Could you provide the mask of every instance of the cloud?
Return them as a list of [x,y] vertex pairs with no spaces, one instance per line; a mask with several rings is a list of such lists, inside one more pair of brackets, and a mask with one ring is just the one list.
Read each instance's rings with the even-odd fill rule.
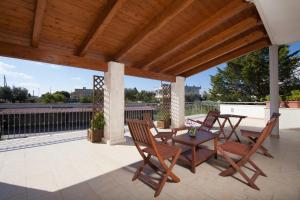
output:
[[7,64],[0,61],[0,75],[7,75],[5,76],[19,79],[30,80],[32,79],[32,76],[29,75],[21,72],[18,72],[14,69],[17,68],[13,65]]

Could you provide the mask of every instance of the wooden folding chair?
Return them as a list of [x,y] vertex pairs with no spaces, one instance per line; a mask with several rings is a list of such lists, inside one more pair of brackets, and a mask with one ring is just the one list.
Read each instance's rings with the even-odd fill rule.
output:
[[[173,168],[181,152],[181,149],[177,147],[168,145],[169,144],[158,143],[154,138],[150,130],[149,121],[139,120],[127,120],[130,132],[135,145],[144,161],[135,173],[132,179],[133,181],[138,178],[145,183],[154,189],[155,191],[154,197],[157,197],[160,193],[165,183],[169,177],[176,183],[181,180],[172,172],[172,168]],[[156,172],[162,172],[157,174],[161,175],[161,179],[158,183],[154,181],[148,176],[147,176],[142,173],[146,165],[148,165]],[[151,160],[151,157],[156,157],[158,161],[160,166],[155,165]],[[171,163],[169,166],[164,162],[168,159]]]
[[172,131],[158,131],[158,130],[154,124],[151,117],[150,113],[145,113],[143,116],[143,120],[147,121],[149,123],[150,129],[154,129],[156,133],[154,136],[154,138],[160,139],[163,143],[167,143],[170,139],[171,140],[173,135],[176,135],[177,132],[176,129],[172,129]]
[[194,122],[198,124],[200,124],[199,130],[200,129],[207,131],[210,131],[213,127],[218,118],[218,115],[221,113],[217,111],[209,111],[204,120],[204,121],[189,119],[187,120],[193,122]]
[[[241,135],[249,140],[250,144],[255,144],[257,140],[262,133],[262,132],[253,131],[249,130],[239,130],[241,131]],[[269,153],[267,148],[265,148],[262,144],[259,149],[261,150],[262,154],[268,157],[273,158],[273,156]],[[272,131],[274,127],[277,123],[279,119],[280,114],[278,113],[273,113],[272,118],[273,118],[277,119],[275,120],[276,122],[274,123],[271,131]]]
[[[274,116],[278,115],[276,113],[269,121],[266,126],[263,130],[261,134],[256,141],[254,145],[248,145],[230,141],[223,143],[225,144],[218,145],[217,149],[218,151],[225,159],[231,166],[227,169],[223,171],[218,175],[223,176],[230,176],[237,172],[244,178],[249,186],[255,189],[259,190],[259,188],[255,185],[255,181],[258,177],[259,175],[266,176],[266,174],[250,159],[253,154],[260,148],[265,139],[268,137],[272,130],[277,120],[278,119]],[[242,169],[248,162],[254,169],[250,170],[254,172],[254,174],[251,178],[247,175],[245,173]],[[240,157],[239,161],[234,161],[228,154],[228,153],[236,155]]]

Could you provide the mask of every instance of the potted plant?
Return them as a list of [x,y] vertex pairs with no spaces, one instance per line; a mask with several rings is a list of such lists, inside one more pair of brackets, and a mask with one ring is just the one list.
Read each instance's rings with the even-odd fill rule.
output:
[[[286,102],[282,100],[283,98],[281,95],[279,98],[279,107],[284,108],[286,108],[287,107]],[[270,95],[268,95],[265,97],[266,101],[266,107],[269,108],[270,106]]]
[[292,90],[291,93],[292,94],[285,99],[287,99],[286,103],[288,108],[300,108],[300,90]]
[[161,111],[159,111],[158,116],[157,127],[163,129],[169,128],[171,124],[170,114],[165,114]]
[[101,142],[101,140],[104,134],[104,130],[105,122],[104,113],[102,112],[99,112],[95,113],[92,120],[91,121],[91,127],[92,128],[88,129],[88,140],[92,142],[92,143],[97,142]]
[[[287,108],[300,108],[300,90],[292,90],[290,96],[281,96],[280,99],[280,107]],[[270,106],[270,95],[266,96],[266,107],[269,108]]]

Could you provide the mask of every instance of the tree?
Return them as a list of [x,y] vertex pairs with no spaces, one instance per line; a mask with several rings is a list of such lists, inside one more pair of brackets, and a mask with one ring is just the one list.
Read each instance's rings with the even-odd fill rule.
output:
[[92,103],[92,101],[91,97],[80,97],[80,103]]
[[60,91],[58,92],[65,96],[65,99],[70,99],[70,93],[66,91]]
[[3,86],[5,87],[0,87],[0,99],[4,100],[4,102],[11,102],[13,98],[13,94],[11,88],[7,86]]
[[52,95],[55,103],[61,103],[65,102],[66,97],[60,92],[56,92]]
[[12,96],[12,101],[15,102],[25,102],[28,98],[28,90],[24,88],[17,87],[13,87],[12,92],[13,98]]
[[[265,98],[269,93],[269,63],[268,48],[265,48],[251,53],[247,55],[233,60],[227,63],[227,66],[223,69],[217,68],[218,72],[215,76],[211,76],[212,89],[210,91],[210,100],[231,101],[260,101],[265,100]],[[300,59],[297,55],[298,51],[291,54],[287,45],[283,45],[279,47],[279,79],[281,83],[280,88],[280,94],[285,96],[289,95],[291,90],[300,87],[299,80],[294,74],[295,69],[299,67]]]
[[44,94],[41,96],[41,102],[44,103],[54,103],[55,102],[54,99],[53,95],[50,93],[48,92]]

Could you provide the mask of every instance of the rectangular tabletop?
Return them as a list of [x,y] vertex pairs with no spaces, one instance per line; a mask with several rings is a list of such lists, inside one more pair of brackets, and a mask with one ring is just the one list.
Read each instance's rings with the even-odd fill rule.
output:
[[[180,158],[179,156],[179,160],[183,161],[191,167],[191,170],[194,174],[196,171],[196,166],[204,162],[212,156],[215,155],[216,158],[217,156],[217,142],[218,134],[214,134],[208,131],[202,130],[197,130],[195,137],[192,137],[187,134],[189,133],[181,134],[183,135],[174,136],[172,139],[173,144],[178,143],[189,146],[190,147],[189,149],[182,152]],[[211,150],[206,148],[202,148],[197,145],[199,145],[206,142],[213,140],[214,140],[214,150]]]
[[221,118],[246,118],[247,116],[240,115],[230,114],[219,114],[218,117]]
[[211,140],[219,136],[217,135],[219,134],[212,134],[211,132],[203,130],[197,130],[196,135],[195,137],[192,137],[187,134],[177,135],[179,136],[174,136],[172,140],[177,143],[179,143],[191,146],[196,146]]

